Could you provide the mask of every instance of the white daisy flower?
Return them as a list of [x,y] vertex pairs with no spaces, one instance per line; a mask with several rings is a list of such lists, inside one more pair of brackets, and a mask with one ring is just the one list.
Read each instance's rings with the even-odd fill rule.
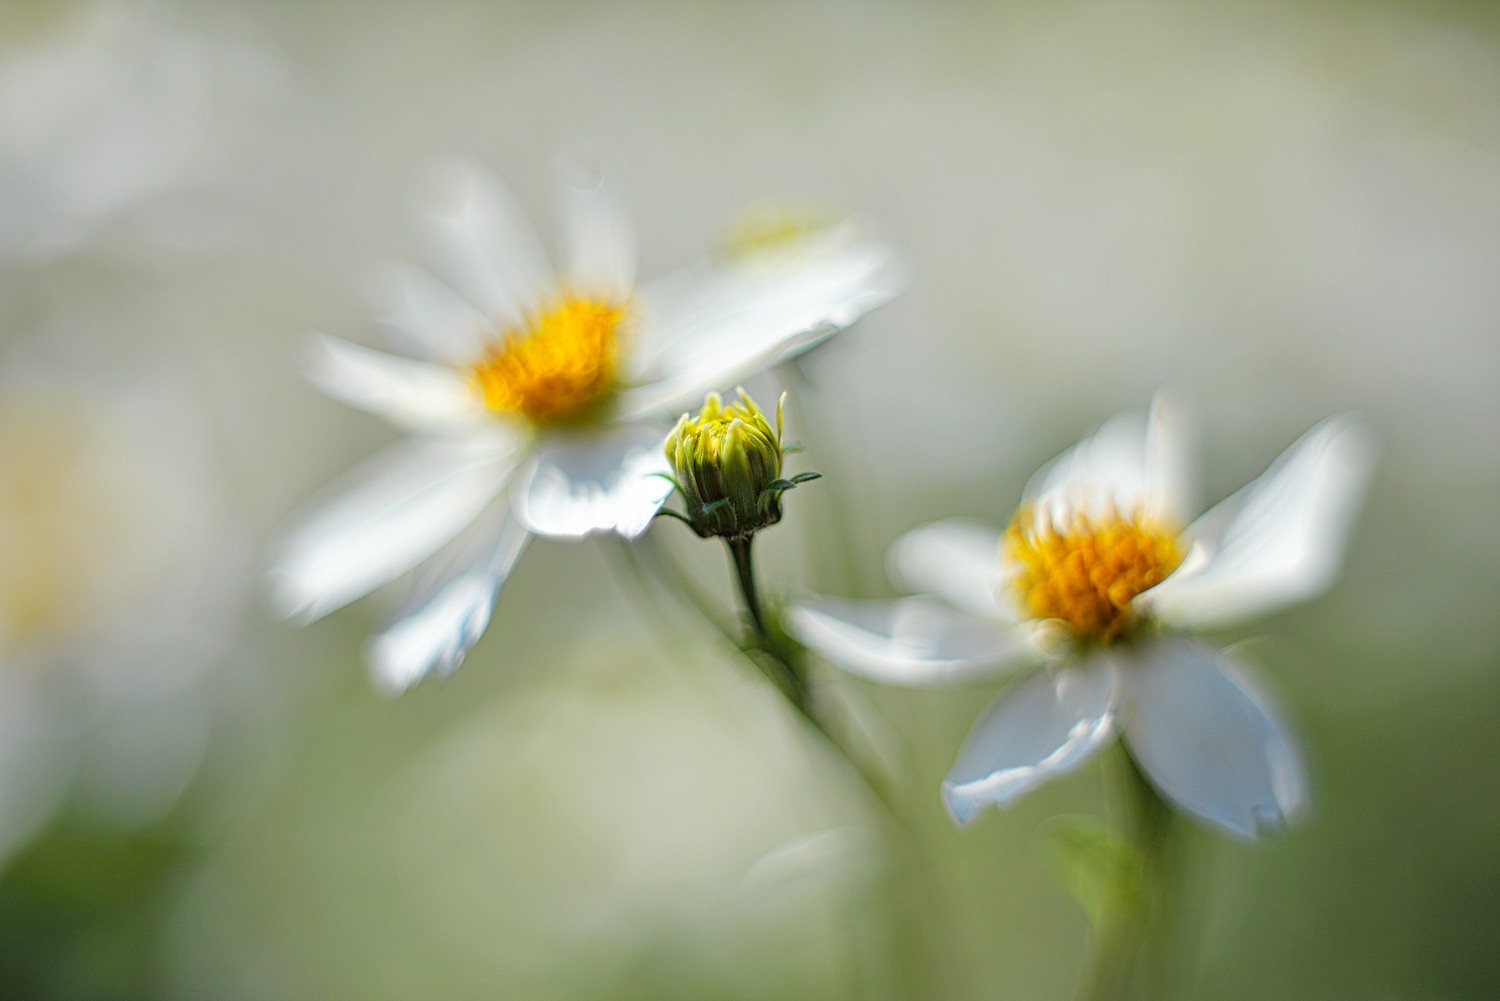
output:
[[893,576],[926,596],[886,601],[808,600],[791,611],[789,626],[802,641],[851,673],[894,685],[957,683],[1043,660],[1047,667],[1008,688],[976,724],[942,786],[945,805],[956,821],[966,824],[984,805],[1005,805],[1050,778],[1076,770],[1118,734],[1160,794],[1187,812],[1242,838],[1258,836],[1291,821],[1306,803],[1306,783],[1299,753],[1270,700],[1226,654],[1179,631],[1222,626],[1316,595],[1332,584],[1373,459],[1365,432],[1349,417],[1330,418],[1303,436],[1254,481],[1187,525],[1189,479],[1180,419],[1158,399],[1148,414],[1121,414],[1042,469],[1027,486],[1019,512],[1005,531],[965,520],[948,520],[918,528],[897,541],[889,558]]
[[487,626],[496,595],[532,535],[571,540],[612,532],[628,539],[643,533],[671,489],[662,444],[666,429],[683,406],[813,344],[894,296],[902,283],[891,247],[859,239],[852,224],[829,230],[801,249],[795,267],[738,265],[702,275],[674,275],[647,286],[635,283],[635,243],[615,182],[600,173],[565,173],[560,188],[564,267],[553,271],[518,207],[486,171],[454,163],[435,172],[419,221],[438,276],[402,267],[389,276],[395,302],[384,323],[421,361],[319,337],[308,374],[329,396],[380,415],[410,434],[359,472],[347,492],[311,514],[293,531],[272,571],[276,602],[285,615],[313,620],[404,574],[443,550],[432,589],[370,644],[368,654],[377,683],[399,692],[432,672],[453,671]]

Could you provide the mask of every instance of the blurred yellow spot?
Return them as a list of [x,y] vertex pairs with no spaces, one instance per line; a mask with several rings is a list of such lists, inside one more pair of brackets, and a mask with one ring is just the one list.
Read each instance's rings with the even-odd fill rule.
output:
[[1147,519],[1112,512],[1097,520],[1075,513],[1066,525],[1039,521],[1032,510],[1024,507],[1006,531],[1007,555],[1016,568],[1013,583],[1028,614],[1037,619],[1064,619],[1081,637],[1108,643],[1131,624],[1131,600],[1163,580],[1182,563],[1184,554],[1175,532]]
[[91,466],[91,454],[100,430],[85,420],[71,417],[63,408],[12,400],[0,409],[0,651],[13,650],[78,625],[76,617],[101,603],[99,574],[93,572],[96,563],[113,555],[112,540],[128,532],[121,510],[129,492],[100,482],[100,471]]
[[495,347],[471,369],[471,380],[491,410],[521,415],[538,424],[568,423],[590,417],[614,388],[626,311],[624,306],[569,297],[522,328],[506,332]]
[[769,253],[793,250],[805,240],[829,228],[837,220],[831,214],[817,209],[782,205],[766,205],[747,210],[733,223],[724,239],[724,253],[731,260],[746,260]]

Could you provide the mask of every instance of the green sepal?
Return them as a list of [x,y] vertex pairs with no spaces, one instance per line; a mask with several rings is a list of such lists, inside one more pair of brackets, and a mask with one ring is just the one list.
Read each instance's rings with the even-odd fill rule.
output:
[[666,517],[674,518],[693,528],[693,523],[688,517],[674,509],[663,507],[654,512],[653,518]]

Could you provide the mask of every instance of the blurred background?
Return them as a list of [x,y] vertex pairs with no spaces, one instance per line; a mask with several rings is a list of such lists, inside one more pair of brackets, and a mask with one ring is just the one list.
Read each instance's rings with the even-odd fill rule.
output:
[[[455,677],[395,700],[377,696],[359,664],[360,643],[387,611],[379,594],[304,630],[270,620],[259,578],[279,529],[306,498],[391,437],[376,421],[322,399],[296,375],[294,356],[309,329],[374,344],[369,278],[386,259],[413,259],[406,197],[423,163],[456,152],[491,163],[550,235],[549,174],[557,155],[584,149],[624,168],[649,276],[711,252],[755,205],[877,218],[910,258],[911,290],[808,358],[791,410],[821,481],[796,492],[764,558],[772,587],[885,595],[884,550],[905,528],[952,513],[1006,520],[1030,471],[1105,418],[1169,384],[1198,414],[1205,502],[1224,497],[1326,413],[1361,411],[1383,453],[1341,584],[1330,596],[1232,636],[1280,692],[1313,763],[1316,807],[1302,828],[1251,849],[1199,831],[1190,839],[1190,950],[1181,996],[1233,999],[1435,999],[1491,997],[1500,978],[1500,521],[1500,10],[1487,3],[852,3],[58,2],[10,0],[0,7],[0,997],[21,999],[850,998],[1068,996],[1086,944],[1086,920],[1052,876],[1039,830],[1049,817],[1102,810],[1101,770],[1091,767],[959,832],[940,811],[937,784],[993,689],[900,693],[832,678],[891,757],[921,865],[884,866],[869,803],[736,657],[675,607],[643,595],[612,544],[536,544],[507,588],[488,634]],[[723,555],[666,524],[654,530],[727,602]],[[855,526],[848,556],[826,559],[830,517]]]

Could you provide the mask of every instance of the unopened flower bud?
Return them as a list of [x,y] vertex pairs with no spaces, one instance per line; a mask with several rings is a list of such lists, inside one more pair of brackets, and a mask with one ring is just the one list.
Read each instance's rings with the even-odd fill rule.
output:
[[685,505],[684,518],[700,536],[744,537],[781,520],[781,493],[818,474],[803,473],[790,480],[782,479],[782,399],[778,401],[774,428],[750,396],[740,389],[738,402],[725,405],[717,394],[709,394],[697,418],[685,413],[666,441],[665,450]]

